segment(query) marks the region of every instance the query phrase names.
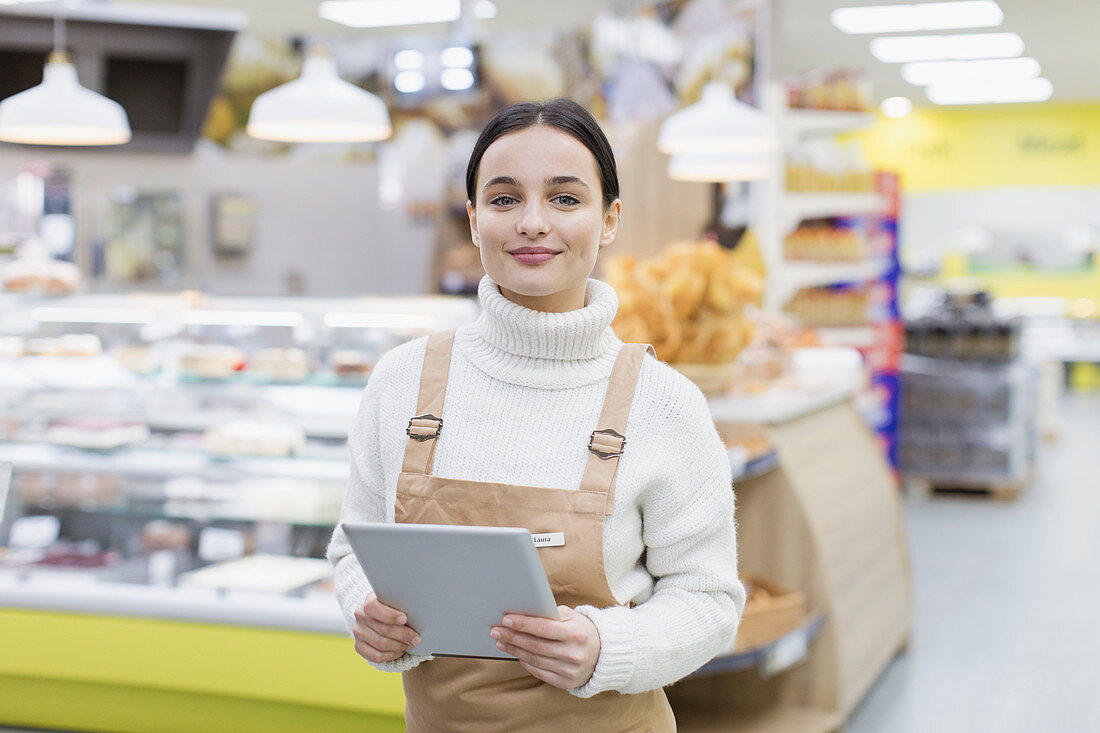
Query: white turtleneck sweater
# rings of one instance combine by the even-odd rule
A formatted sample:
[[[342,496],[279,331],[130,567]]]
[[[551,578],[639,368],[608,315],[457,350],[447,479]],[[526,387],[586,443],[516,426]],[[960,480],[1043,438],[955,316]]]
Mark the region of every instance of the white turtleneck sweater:
[[[728,456],[714,426],[705,397],[693,383],[666,364],[646,354],[626,426],[627,442],[617,470],[613,514],[604,520],[604,566],[610,590],[623,606],[610,608],[578,607],[597,627],[602,648],[591,680],[571,692],[584,698],[609,690],[633,694],[671,684],[731,647],[746,595],[738,578],[733,494]],[[585,307],[562,314],[530,310],[506,299],[488,275],[479,283],[480,316],[456,331],[443,412],[446,427],[435,446],[433,474],[448,478],[577,490],[587,461],[589,437],[597,422],[615,359],[623,343],[610,328],[619,303],[611,285],[589,278]],[[408,421],[415,413],[427,337],[420,337],[385,352],[373,370],[349,437],[351,472],[340,521],[394,521],[397,479],[402,467]],[[335,588],[349,629],[371,588],[339,525],[327,550],[335,571]],[[430,658],[407,654],[396,661],[374,665],[385,671],[404,671]]]

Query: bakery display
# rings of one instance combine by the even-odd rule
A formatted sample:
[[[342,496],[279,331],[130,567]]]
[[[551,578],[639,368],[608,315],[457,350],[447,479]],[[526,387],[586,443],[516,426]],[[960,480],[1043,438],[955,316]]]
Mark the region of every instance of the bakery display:
[[[133,344],[112,348],[109,352],[112,357],[128,370],[137,374],[147,376],[157,371],[159,367],[157,356],[151,346],[143,344]]]
[[[366,379],[373,368],[374,360],[370,355],[365,352],[345,349],[333,351],[329,359],[332,370],[337,377],[352,379]]]
[[[784,243],[785,257],[790,260],[803,260],[823,262],[857,262],[865,260],[869,254],[869,246],[866,236],[858,229],[821,223],[804,223],[786,237]]]
[[[301,348],[266,348],[258,351],[251,356],[248,363],[248,372],[269,381],[290,382],[299,382],[304,380],[308,377],[310,369],[308,356]]]
[[[25,354],[31,356],[96,356],[102,353],[102,344],[99,338],[93,334],[68,334],[58,337],[36,338],[28,339],[25,343]]]
[[[80,272],[78,267],[72,263],[40,257],[26,257],[9,262],[0,272],[0,289],[20,293],[39,293],[53,295],[69,294],[75,291],[80,281]]]
[[[218,457],[249,456],[282,457],[292,456],[301,452],[305,445],[305,434],[297,424],[243,419],[226,422],[207,429],[203,435],[202,444],[205,450],[212,455]]]
[[[56,421],[45,432],[45,440],[54,444],[89,450],[113,450],[145,441],[150,435],[149,429],[145,424],[133,421],[128,421],[94,418],[70,418]]]
[[[246,363],[246,354],[242,349],[229,345],[196,344],[190,346],[179,356],[178,369],[182,376],[203,379],[225,379],[244,368]]]
[[[652,343],[658,358],[671,364],[699,364],[716,365],[731,363],[754,336],[753,324],[744,315],[745,306],[758,301],[764,285],[759,275],[731,260],[729,251],[710,241],[700,242],[679,242],[668,245],[657,256],[642,260],[629,256],[610,258],[605,264],[605,280],[615,288],[619,298],[619,309],[611,327],[626,342]]]

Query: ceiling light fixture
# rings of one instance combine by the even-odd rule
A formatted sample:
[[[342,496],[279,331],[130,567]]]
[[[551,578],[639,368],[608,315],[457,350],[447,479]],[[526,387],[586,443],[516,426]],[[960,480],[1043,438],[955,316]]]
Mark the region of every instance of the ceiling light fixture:
[[[403,93],[415,93],[423,90],[426,84],[426,77],[421,71],[415,70],[406,70],[396,74],[394,78],[394,86],[397,91]]]
[[[774,122],[761,110],[737,100],[728,84],[712,81],[705,84],[699,101],[672,114],[661,124],[657,142],[658,149],[667,154],[684,153],[722,154],[771,152],[779,148],[779,137]]]
[[[903,118],[909,115],[913,108],[912,101],[906,97],[897,96],[884,99],[880,107],[883,114],[887,117],[895,119]]]
[[[831,23],[844,33],[853,34],[903,32],[999,26],[1003,21],[1005,15],[995,0],[964,0],[957,2],[938,2],[930,3],[837,8],[830,15]]]
[[[979,60],[973,61],[946,61],[912,62],[902,65],[901,74],[904,80],[916,86],[926,86],[946,82],[963,80],[996,82],[1002,80],[1036,78],[1041,72],[1041,67],[1036,59],[1028,57]]]
[[[674,180],[696,182],[736,182],[766,179],[771,173],[773,166],[770,153],[715,154],[701,153],[678,153],[670,156],[667,168],[667,175]]]
[[[474,61],[474,55],[470,48],[462,46],[454,46],[445,48],[440,55],[442,64],[447,67],[463,68],[467,68],[473,65]]]
[[[902,63],[916,61],[961,60],[1021,57],[1024,50],[1024,42],[1017,33],[986,33],[980,34],[938,35],[932,36],[892,36],[873,39],[870,44],[871,53],[879,60],[888,63]]]
[[[398,69],[405,70],[419,69],[424,65],[424,55],[421,51],[414,49],[406,49],[397,52],[394,56],[394,64]]]
[[[323,46],[313,46],[307,55],[299,78],[263,93],[252,104],[246,130],[249,135],[262,139],[285,142],[365,142],[386,139],[393,133],[387,108],[381,99],[361,88],[339,78],[334,61]]]
[[[449,22],[457,21],[461,14],[461,0],[418,0],[414,3],[407,0],[325,0],[320,3],[318,12],[321,18],[356,28],[381,27]]]
[[[445,90],[456,91],[463,90],[471,88],[475,82],[474,76],[470,70],[466,68],[447,68],[442,71],[440,78],[441,85]]]
[[[491,0],[478,0],[474,7],[474,13],[477,18],[482,19],[491,19],[497,17],[497,8],[495,3]]]
[[[1053,94],[1053,85],[1047,78],[1041,78],[1004,81],[998,83],[965,81],[957,83],[947,82],[926,87],[925,92],[929,100],[938,105],[966,105],[977,104],[1038,102],[1047,101]]]
[[[124,144],[132,138],[128,116],[120,104],[80,85],[71,57],[65,51],[65,26],[60,7],[54,14],[54,49],[45,64],[42,83],[0,101],[0,140],[13,143],[46,145],[95,146]]]

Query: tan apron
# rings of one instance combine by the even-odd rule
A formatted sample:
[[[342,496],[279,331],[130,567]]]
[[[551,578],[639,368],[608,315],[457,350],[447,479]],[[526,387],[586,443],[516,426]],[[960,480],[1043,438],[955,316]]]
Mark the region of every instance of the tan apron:
[[[410,420],[403,468],[397,483],[396,522],[412,523],[524,527],[533,533],[565,532],[565,545],[538,549],[557,603],[572,607],[587,604],[602,608],[619,605],[606,581],[603,560],[603,519],[612,512],[615,474],[639,371],[648,344],[626,344],[614,365],[597,429],[590,438],[588,462],[578,491],[450,479],[431,475],[435,440],[442,430],[442,415],[454,330],[433,333],[429,338],[423,368],[416,416]],[[634,695],[606,692],[584,700],[536,679],[516,661],[436,657],[403,674],[407,729],[412,733],[447,731],[477,733],[544,731],[548,733],[673,732],[677,726],[663,689]]]

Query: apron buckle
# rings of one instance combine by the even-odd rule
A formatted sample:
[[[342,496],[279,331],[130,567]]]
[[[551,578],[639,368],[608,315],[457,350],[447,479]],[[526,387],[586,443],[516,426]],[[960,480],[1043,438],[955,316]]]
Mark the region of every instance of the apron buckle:
[[[425,414],[416,416],[410,419],[409,425],[406,430],[407,435],[413,439],[419,441],[425,441],[439,437],[443,423],[442,419],[426,412]]]
[[[625,436],[612,429],[594,430],[587,448],[600,458],[606,460],[614,457],[621,456],[626,443]],[[606,436],[597,439],[597,435]]]

